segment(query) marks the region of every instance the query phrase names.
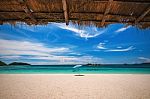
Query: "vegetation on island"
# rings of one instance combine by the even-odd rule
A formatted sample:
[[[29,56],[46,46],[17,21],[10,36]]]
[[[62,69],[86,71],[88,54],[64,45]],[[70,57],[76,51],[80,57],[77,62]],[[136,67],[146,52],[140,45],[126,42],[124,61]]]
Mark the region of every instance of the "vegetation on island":
[[[13,62],[8,65],[30,65],[32,64],[20,62]]]
[[[0,61],[0,66],[4,66],[13,65],[32,65],[28,63],[18,62],[13,62],[9,64],[4,63],[6,62]]]
[[[0,61],[0,66],[4,66],[7,65],[5,62]]]
[[[146,62],[148,63],[141,63],[145,65],[150,65],[150,62]]]

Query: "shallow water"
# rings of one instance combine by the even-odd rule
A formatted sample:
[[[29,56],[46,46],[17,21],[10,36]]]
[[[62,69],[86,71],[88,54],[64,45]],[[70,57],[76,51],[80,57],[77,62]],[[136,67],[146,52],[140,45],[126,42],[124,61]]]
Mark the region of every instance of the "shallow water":
[[[115,65],[99,66],[84,66],[77,68],[72,68],[76,65],[36,65],[26,66],[21,65],[17,66],[0,66],[0,74],[79,74],[77,73],[86,74],[150,74],[150,65]]]

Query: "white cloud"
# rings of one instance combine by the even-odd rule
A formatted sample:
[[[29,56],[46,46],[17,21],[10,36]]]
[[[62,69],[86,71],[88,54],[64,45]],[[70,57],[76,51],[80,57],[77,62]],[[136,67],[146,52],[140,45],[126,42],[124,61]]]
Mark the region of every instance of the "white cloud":
[[[122,32],[132,27],[131,26],[130,24],[129,26],[121,28],[115,31],[117,33]]]
[[[98,49],[103,50],[106,52],[123,52],[130,51],[134,49],[136,49],[132,46],[131,46],[127,48],[123,48],[120,46],[119,46],[115,49],[113,49],[105,47],[105,44],[107,43],[102,43],[100,42],[97,46]]]
[[[105,30],[98,31],[96,27],[92,26],[94,27],[86,27],[82,29],[77,28],[75,25],[69,25],[67,26],[63,23],[59,24],[61,23],[58,23],[54,24],[60,28],[64,29],[69,30],[76,33],[76,35],[82,37],[83,38],[87,38],[85,39],[90,38],[92,38],[97,36],[105,32]]]
[[[50,54],[48,53],[35,51],[21,50],[17,50],[13,49],[15,50],[7,49],[5,50],[0,50],[0,55],[34,55],[47,56]]]
[[[99,49],[108,49],[104,47],[105,43],[99,43],[97,47]]]
[[[134,46],[131,46],[127,48],[122,49],[124,48],[113,49],[105,50],[108,52],[125,52],[130,51],[134,49],[136,49],[132,47]]]
[[[143,60],[145,62],[150,62],[150,58],[142,57],[138,57],[138,59]]]
[[[51,64],[83,64],[92,63],[96,63],[94,62],[98,63],[102,62],[102,59],[100,58],[95,57],[91,56],[80,56],[82,57],[76,56],[48,56],[50,57],[42,56],[33,56],[35,57],[30,57],[29,59],[44,60],[50,61],[54,61],[56,62],[51,62]]]
[[[14,56],[8,55],[9,56],[5,55],[7,56],[0,56],[1,59],[18,59],[22,57],[18,55],[19,56],[12,55]]]
[[[119,48],[123,48],[120,46],[116,47]]]
[[[80,53],[74,52],[72,52],[68,54],[72,55],[83,55]]]
[[[70,25],[67,26],[63,23],[59,24],[61,23],[56,23],[57,26],[63,29],[69,30],[77,33],[81,32],[85,32],[85,30],[81,30],[74,27]]]
[[[70,48],[62,47],[48,47],[41,43],[25,41],[9,40],[0,39],[0,58],[4,60],[15,61],[27,62],[33,64],[80,64],[92,62],[101,62],[101,58],[99,58],[91,56],[67,56],[64,54],[72,53],[76,54],[78,52],[74,52],[69,49]]]
[[[59,53],[68,52],[69,50],[69,48],[61,47],[51,47],[51,48],[44,45],[45,44],[32,42],[27,41],[23,41],[9,40],[0,39],[0,54],[3,55],[48,55],[52,53]]]

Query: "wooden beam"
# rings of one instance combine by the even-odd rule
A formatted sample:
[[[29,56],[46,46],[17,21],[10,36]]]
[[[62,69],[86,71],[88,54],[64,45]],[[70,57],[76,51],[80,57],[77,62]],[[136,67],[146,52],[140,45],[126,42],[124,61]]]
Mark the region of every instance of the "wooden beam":
[[[123,0],[112,0],[115,2],[113,3],[118,3],[131,4],[131,3],[138,4],[150,4],[150,1],[146,0],[140,0],[142,1],[138,0],[140,1],[129,0],[131,1],[127,0],[129,1]],[[91,2],[98,2],[105,3],[110,1],[102,0],[91,0]]]
[[[140,1],[131,1],[133,0],[129,1],[123,0],[125,1],[114,1],[114,3],[118,3],[129,4],[150,4],[150,1],[146,1],[140,0],[142,1],[138,0]]]
[[[109,12],[110,11],[113,0],[109,0],[109,2],[108,3],[105,11],[102,19],[101,25],[103,28],[106,18],[106,16]]]
[[[66,0],[62,0],[63,9],[64,13],[64,17],[65,19],[66,25],[69,25],[69,19],[68,14],[67,1]]]
[[[99,16],[97,15],[103,16],[104,14],[100,12],[95,13],[91,12],[86,12],[88,13],[84,12],[86,13],[78,12],[73,13],[75,12],[71,13],[70,17],[74,16],[78,16],[78,14],[81,16],[86,16],[84,15],[93,16]],[[121,14],[112,14],[110,13],[105,16],[111,16],[117,18],[118,16],[118,18],[122,17],[131,19],[131,18],[135,20],[136,16],[127,15]],[[150,16],[149,15],[149,17],[150,17]]]
[[[138,24],[150,11],[150,6],[145,10],[147,11],[145,11],[135,20],[135,24]]]
[[[40,21],[49,22],[64,22],[64,19],[56,19],[56,20],[45,18],[37,18],[38,23],[36,24],[41,24]],[[5,19],[1,20],[0,18],[0,21],[4,22],[2,23],[11,22],[17,22],[15,21],[20,22],[27,22],[31,20],[30,18],[23,20],[22,20],[18,18],[16,19]],[[102,21],[103,20],[81,20],[79,21],[84,22],[89,21],[98,23]],[[107,23],[120,23],[116,20],[106,20],[108,21],[104,21]],[[70,18],[70,20],[74,21],[78,21],[80,19],[76,18]],[[149,23],[150,23],[150,21],[141,21],[140,23],[144,24]],[[122,24],[128,24],[126,23],[131,24],[132,24],[135,22],[133,21],[129,21],[125,23]],[[34,23],[33,22],[33,24],[34,24]]]
[[[38,18],[45,18],[43,17],[54,19],[61,18],[59,19],[64,18],[64,13],[62,12],[57,13],[55,12],[56,13],[48,12],[34,12],[32,13],[34,16],[38,16]],[[80,15],[80,18],[85,18],[86,15],[87,17],[87,15],[90,16],[103,16],[103,13],[100,13],[96,12],[98,13],[89,12],[85,13],[84,11],[84,13],[76,12],[74,14],[74,12],[70,14],[70,19],[73,18],[78,18],[78,15]],[[124,15],[120,14],[122,15],[118,14],[112,14],[110,13],[105,16],[110,16],[114,18],[114,21],[116,19],[117,20],[121,23],[122,23],[121,20],[121,18],[128,19],[131,21],[132,19],[134,21],[136,18],[136,16]],[[19,15],[21,17],[22,14],[26,14],[22,11],[23,12],[17,12],[19,11],[15,12],[16,11],[13,12],[0,12],[0,15],[4,15],[5,16],[6,15],[7,17],[7,14],[11,14],[12,13],[13,15],[16,14],[14,15]],[[92,18],[88,18],[86,17],[86,19],[94,19]],[[150,17],[150,16],[146,16],[146,17]],[[18,18],[17,16],[16,18]]]
[[[27,0],[18,0],[22,6],[22,7],[24,11],[27,15],[30,19],[31,18],[32,21],[36,23],[37,21],[34,16],[33,17],[32,11],[27,5]]]
[[[55,12],[43,11],[34,11],[33,13],[32,11],[32,15],[34,13],[60,13],[60,14],[65,12],[59,11]],[[10,11],[0,10],[0,14],[2,12],[7,13],[11,13],[20,12],[21,13],[26,11]]]
[[[0,19],[2,21],[21,21],[32,20],[29,18],[25,18],[25,20],[22,20],[18,18],[14,18],[16,19]],[[83,19],[80,21],[90,21],[97,22],[95,21],[100,22],[103,20],[89,19],[91,20]],[[56,21],[54,19],[48,18],[37,18],[37,20],[45,20]],[[117,22],[118,23],[120,21],[116,20],[106,20],[106,22]],[[70,20],[73,20],[78,21],[80,19],[78,18],[70,18]],[[130,22],[134,23],[134,21],[129,21],[127,22],[123,22],[126,23],[132,23]],[[142,22],[149,23],[150,21],[140,21]],[[63,22],[63,18],[59,19],[55,19],[58,20],[62,20]]]
[[[132,0],[128,1],[130,0],[113,0],[115,4],[116,3],[120,3],[129,4],[133,3],[136,4],[150,4],[150,1],[146,0],[140,0],[136,1]],[[106,3],[110,1],[107,0],[90,0],[90,2],[95,2],[102,3]],[[72,0],[72,2],[77,2],[81,1],[81,2],[86,0]]]
[[[104,15],[104,13],[98,12],[73,12],[70,14],[74,15],[78,14],[85,15],[83,14],[94,15]],[[47,14],[54,15],[61,14],[65,14],[62,12],[51,12],[43,11],[39,11],[37,12],[32,12],[33,16],[35,14]],[[106,15],[109,16],[110,15],[116,17],[114,16],[118,17],[122,17],[131,18],[136,18],[136,16],[134,16],[123,14],[116,14],[110,13]],[[16,13],[14,14],[24,13],[24,11],[0,11],[0,14],[7,14]],[[148,17],[150,17],[150,15],[145,16]]]

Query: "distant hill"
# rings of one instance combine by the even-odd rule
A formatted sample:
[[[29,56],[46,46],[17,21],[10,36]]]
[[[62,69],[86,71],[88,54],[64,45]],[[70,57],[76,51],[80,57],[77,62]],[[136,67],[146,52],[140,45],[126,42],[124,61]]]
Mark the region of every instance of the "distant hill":
[[[145,65],[150,65],[150,63],[148,62],[146,63],[141,63]]]
[[[7,64],[1,61],[0,62],[0,66],[2,66],[7,65]]]
[[[10,65],[31,65],[31,64],[19,62],[14,62],[12,63],[8,64]]]
[[[103,64],[95,64],[94,64],[89,63],[85,65],[89,66],[101,66]]]

